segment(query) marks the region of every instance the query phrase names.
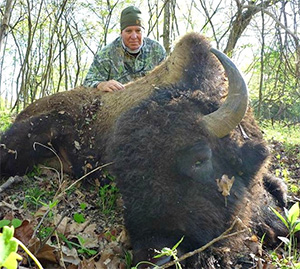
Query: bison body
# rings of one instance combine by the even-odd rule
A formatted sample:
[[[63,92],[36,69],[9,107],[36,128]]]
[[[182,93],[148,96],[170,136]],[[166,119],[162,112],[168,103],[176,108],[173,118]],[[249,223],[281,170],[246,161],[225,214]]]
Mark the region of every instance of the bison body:
[[[277,180],[267,175],[268,150],[251,112],[247,107],[247,90],[241,75],[229,59],[213,51],[219,59],[214,56],[207,40],[198,34],[193,33],[185,36],[179,41],[170,57],[148,75],[134,82],[127,84],[125,90],[111,94],[104,94],[94,89],[80,88],[58,94],[38,100],[23,111],[9,130],[1,137],[1,176],[26,173],[35,164],[49,160],[54,154],[40,145],[47,145],[55,150],[62,160],[66,170],[80,176],[90,169],[102,163],[112,162],[111,171],[116,177],[124,202],[125,223],[130,235],[136,261],[148,259],[147,255],[154,249],[160,249],[166,246],[171,247],[183,237],[185,237],[179,248],[184,252],[198,248],[226,230],[237,216],[242,220],[245,226],[255,228],[254,222],[274,241],[278,234],[284,233],[284,229],[268,211],[268,205],[275,205],[274,196],[282,207],[285,203],[285,194],[284,185]],[[229,195],[224,196],[217,181],[223,178],[235,178]],[[241,242],[237,240],[231,240],[230,246],[238,249],[233,242]],[[241,129],[247,133],[247,140],[243,135]],[[224,75],[223,65],[229,80]]]

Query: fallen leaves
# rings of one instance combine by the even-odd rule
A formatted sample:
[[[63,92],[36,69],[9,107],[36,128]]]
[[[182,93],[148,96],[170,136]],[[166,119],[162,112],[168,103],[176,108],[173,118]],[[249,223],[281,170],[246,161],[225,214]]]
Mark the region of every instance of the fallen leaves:
[[[258,237],[255,235],[250,236],[252,237],[248,237],[245,239],[245,243],[249,249],[250,249],[252,253],[261,257],[263,253],[262,244]]]
[[[18,239],[24,243],[22,244],[28,245],[29,242],[32,237],[33,233],[34,233],[33,224],[28,220],[23,220],[21,226],[15,229],[15,233],[14,236]]]
[[[7,192],[2,194],[0,205],[0,217],[7,220],[11,223],[14,218],[22,220],[22,224],[16,229],[15,237],[22,241],[46,268],[66,268],[70,269],[89,268],[101,269],[112,268],[126,268],[125,249],[128,249],[129,243],[128,235],[124,228],[122,214],[122,204],[118,205],[116,210],[112,211],[111,215],[105,215],[101,212],[99,204],[99,179],[95,180],[94,190],[88,190],[73,186],[62,197],[59,203],[55,205],[55,196],[50,197],[50,193],[56,194],[58,189],[65,188],[73,183],[72,179],[68,183],[60,182],[54,170],[52,177],[49,169],[45,176],[39,175],[38,180],[30,179],[33,181],[23,182],[14,188],[10,188]],[[32,264],[25,253],[19,250],[19,253],[23,258],[20,268],[32,268]],[[82,223],[77,223],[73,215],[77,214],[84,216]],[[27,193],[30,188],[41,189],[35,198],[33,192]],[[33,197],[27,199],[28,195]],[[48,183],[51,178],[51,184]],[[65,183],[65,187],[61,186]]]
[[[41,245],[41,241],[36,238],[32,238],[34,239],[31,239],[28,245],[29,250],[31,251],[42,264],[56,263],[59,261],[58,248],[47,243],[42,246]]]

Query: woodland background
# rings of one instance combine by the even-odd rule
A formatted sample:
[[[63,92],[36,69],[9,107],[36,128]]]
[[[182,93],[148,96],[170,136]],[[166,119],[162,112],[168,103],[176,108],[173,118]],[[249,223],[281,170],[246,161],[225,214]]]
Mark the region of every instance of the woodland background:
[[[298,125],[300,120],[300,0],[285,1],[281,0],[256,1],[232,0],[144,0],[140,1],[98,0],[0,0],[1,23],[0,34],[0,110],[9,109],[18,112],[36,99],[56,92],[68,90],[81,85],[98,47],[103,47],[119,35],[119,18],[121,10],[125,7],[132,4],[141,8],[145,17],[147,36],[157,39],[170,52],[176,40],[187,32],[194,31],[202,33],[210,39],[213,45],[228,54],[237,64],[244,73],[250,90],[252,106],[258,119],[284,122],[288,125]]]
[[[122,9],[132,4],[141,8],[145,16],[146,28],[146,35],[159,41],[169,54],[178,39],[186,33],[192,31],[202,33],[210,39],[213,46],[227,53],[243,72],[250,91],[251,105],[267,140],[269,140],[272,155],[270,171],[287,182],[289,193],[289,205],[300,201],[300,46],[300,0],[281,1],[207,0],[144,0],[139,1],[101,0],[0,0],[0,135],[11,123],[15,114],[37,99],[57,92],[69,90],[82,84],[85,76],[96,52],[119,35],[119,17]],[[103,186],[96,180],[91,183],[91,189],[81,186],[74,187],[74,179],[46,167],[35,167],[34,171],[20,178],[21,182],[0,193],[0,229],[16,220],[20,222],[15,234],[46,266],[56,264],[58,268],[130,268],[131,260],[130,248],[123,224],[120,196],[113,177],[103,171],[103,178],[111,183]],[[251,251],[259,268],[272,268],[271,263],[278,268],[300,268],[300,253],[299,248],[288,254],[285,249],[277,247],[272,251],[264,248],[262,253],[263,239],[257,241],[254,237],[255,250]],[[25,253],[21,253],[24,258],[22,264],[23,268],[33,268]],[[57,194],[62,190],[68,190],[63,200],[57,200]]]

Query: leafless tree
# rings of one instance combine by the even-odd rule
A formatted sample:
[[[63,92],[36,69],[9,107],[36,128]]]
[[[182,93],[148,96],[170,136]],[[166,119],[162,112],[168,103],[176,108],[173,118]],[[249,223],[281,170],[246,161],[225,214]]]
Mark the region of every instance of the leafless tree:
[[[2,16],[0,38],[0,46],[9,44],[2,53],[0,69],[0,97],[14,100],[15,107],[20,109],[40,97],[60,91],[67,90],[81,84],[96,51],[111,41],[112,37],[120,34],[119,23],[119,16],[122,9],[127,5],[138,5],[143,11],[147,10],[145,18],[147,31],[146,35],[156,39],[164,45],[168,53],[172,51],[172,45],[178,37],[190,31],[197,31],[204,34],[213,41],[215,46],[223,50],[229,55],[238,59],[239,55],[243,53],[243,44],[248,42],[245,38],[249,29],[256,35],[251,41],[255,38],[256,53],[260,53],[261,64],[259,70],[260,78],[255,85],[261,90],[259,98],[262,106],[268,100],[264,91],[271,75],[267,72],[271,64],[266,47],[275,47],[279,44],[281,66],[273,67],[277,75],[274,79],[278,81],[274,86],[277,90],[282,89],[282,93],[286,94],[288,90],[283,90],[285,84],[279,83],[282,72],[287,72],[286,81],[293,81],[294,95],[299,94],[300,58],[299,38],[300,4],[298,0],[285,1],[281,0],[233,0],[191,0],[178,1],[174,0],[144,0],[138,3],[131,1],[107,0],[98,0],[79,3],[77,0],[65,0],[55,3],[51,0],[42,0],[37,2],[32,0],[19,1],[7,0],[6,6],[0,6]],[[3,44],[3,37],[7,38],[7,42]],[[276,29],[275,35],[268,35]],[[289,75],[293,75],[293,80],[289,79]],[[289,12],[285,9],[289,6]],[[8,14],[12,15],[10,20]],[[262,20],[266,21],[265,25]]]

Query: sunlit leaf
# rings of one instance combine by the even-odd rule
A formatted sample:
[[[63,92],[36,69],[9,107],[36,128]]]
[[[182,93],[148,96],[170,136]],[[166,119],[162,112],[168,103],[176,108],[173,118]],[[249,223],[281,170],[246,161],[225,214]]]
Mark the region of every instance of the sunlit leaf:
[[[0,220],[0,228],[4,228],[2,227],[7,226],[9,225],[11,221],[10,220],[2,219],[4,220]]]
[[[163,256],[172,256],[172,249],[168,248],[169,247],[165,247],[160,251],[156,251],[160,254],[155,255],[154,258],[159,258]]]
[[[271,207],[270,208],[278,218],[282,221],[285,226],[289,229],[289,225],[283,216],[275,209]]]
[[[18,260],[22,260],[22,257],[18,254],[15,252],[11,252],[3,264],[2,265],[0,261],[0,266],[6,267],[8,269],[16,269],[18,265]]]
[[[180,244],[183,240],[184,239],[184,235],[173,247],[172,250],[173,250],[177,249]]]
[[[288,219],[288,221],[292,226],[298,218],[299,216],[299,203],[297,202],[289,209],[287,217]]]
[[[278,237],[284,244],[289,245],[290,244],[290,240],[288,238],[279,236]]]
[[[14,227],[3,226],[3,232],[0,236],[0,267],[5,267],[8,269],[13,269],[17,268],[17,260],[21,260],[23,258],[15,252],[17,252],[18,245],[17,243],[14,239],[13,241]]]
[[[73,217],[76,222],[79,223],[84,223],[85,221],[85,220],[84,216],[80,213],[75,213]]]
[[[49,209],[52,209],[58,204],[59,200],[55,200],[54,202],[50,203],[49,204]]]
[[[298,222],[294,228],[294,233],[300,231],[300,222]]]
[[[12,220],[12,225],[15,229],[21,226],[22,224],[22,220],[16,218]]]

